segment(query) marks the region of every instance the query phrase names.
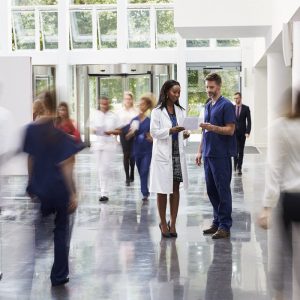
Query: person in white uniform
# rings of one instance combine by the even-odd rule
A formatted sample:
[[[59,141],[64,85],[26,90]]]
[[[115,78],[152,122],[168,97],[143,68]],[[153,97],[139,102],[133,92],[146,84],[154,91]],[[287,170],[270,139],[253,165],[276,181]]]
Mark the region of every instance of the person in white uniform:
[[[183,134],[184,128],[180,126],[183,122],[184,116],[184,109],[179,105],[180,89],[180,83],[174,80],[168,80],[162,86],[157,107],[152,111],[150,127],[150,133],[153,138],[153,143],[152,158],[150,170],[150,192],[157,193],[157,202],[160,219],[160,226],[162,237],[177,237],[176,227],[176,223],[179,204],[179,188],[181,181],[186,189],[188,185],[187,170],[184,145],[183,141],[184,137],[188,137],[187,133]],[[167,224],[166,217],[167,198],[170,194],[170,220]]]
[[[117,147],[116,139],[114,135],[118,135],[121,132],[115,128],[120,128],[120,122],[118,116],[110,110],[110,101],[108,97],[102,96],[99,100],[99,105],[98,110],[93,111],[91,115],[90,122],[90,126],[91,132],[96,135],[96,141],[92,145],[92,149],[95,153],[97,157],[98,178],[99,180],[100,196],[99,201],[109,201],[109,183],[111,180],[111,163],[116,153],[116,145]]]

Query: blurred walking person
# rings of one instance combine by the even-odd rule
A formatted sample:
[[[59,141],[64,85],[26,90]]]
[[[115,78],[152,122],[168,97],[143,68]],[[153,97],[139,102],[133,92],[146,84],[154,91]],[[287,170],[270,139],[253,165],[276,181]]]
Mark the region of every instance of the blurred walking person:
[[[110,189],[112,161],[114,159],[116,152],[116,139],[114,135],[118,135],[121,131],[116,129],[120,127],[120,122],[118,116],[110,110],[110,99],[105,96],[101,96],[99,100],[98,99],[99,104],[97,109],[92,112],[90,120],[90,125],[91,132],[96,135],[96,141],[92,145],[92,149],[97,157],[98,178],[99,182],[100,196],[99,200],[104,202],[109,200],[109,195]]]
[[[80,150],[73,139],[55,127],[56,110],[54,96],[49,92],[45,92],[38,98],[42,101],[45,113],[34,122],[28,125],[25,134],[23,147],[23,151],[29,154],[29,173],[32,192],[40,199],[42,216],[45,216],[54,213],[55,217],[54,242],[54,261],[51,272],[50,278],[53,286],[61,285],[69,282],[69,268],[68,264],[69,248],[69,213],[74,212],[77,206],[76,196],[73,189],[72,180],[73,165],[69,159]]]
[[[269,262],[269,273],[274,294],[274,299],[279,300],[293,300],[300,299],[300,260],[299,256],[300,248],[300,137],[299,133],[300,129],[300,93],[297,94],[294,110],[291,114],[292,102],[292,98],[291,91],[287,91],[283,99],[283,104],[280,108],[280,113],[281,117],[274,121],[270,130],[270,135],[269,139],[265,191],[263,201],[263,208],[259,218],[259,224],[266,229],[270,228],[268,236]]]
[[[129,124],[133,118],[137,116],[139,112],[134,106],[134,99],[133,94],[129,91],[125,91],[123,98],[123,108],[117,112],[120,119],[121,128],[120,141],[122,146],[123,154],[123,162],[126,178],[125,184],[130,187],[130,182],[134,182],[134,173],[135,163],[134,158],[132,154],[133,142],[133,138],[126,138],[126,134],[128,133],[129,129]]]
[[[150,119],[147,115],[147,112],[153,108],[153,101],[154,103],[153,95],[149,94],[149,95],[146,94],[141,97],[139,105],[139,113],[137,117],[133,118],[130,124],[130,128],[128,134],[126,135],[126,139],[130,139],[133,138],[133,155],[136,163],[140,178],[141,186],[141,192],[143,196],[142,200],[147,201],[149,196],[148,181],[148,177],[149,173],[152,154],[152,146],[153,140],[150,134]]]

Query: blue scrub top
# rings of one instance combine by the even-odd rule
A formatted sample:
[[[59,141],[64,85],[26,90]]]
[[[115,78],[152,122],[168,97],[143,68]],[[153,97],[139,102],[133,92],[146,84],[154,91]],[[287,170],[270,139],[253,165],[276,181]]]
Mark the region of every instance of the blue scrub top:
[[[139,121],[139,128],[136,133],[134,138],[133,149],[133,155],[135,156],[142,155],[148,153],[152,153],[152,143],[147,140],[146,138],[146,134],[150,132],[150,119],[151,118],[147,117],[141,122],[138,116],[134,118],[133,118],[130,124],[135,120]]]
[[[23,151],[31,155],[33,162],[32,178],[30,184],[31,189],[34,194],[42,199],[47,198],[67,197],[69,193],[59,166],[59,164],[82,149],[84,144],[79,144],[73,139],[60,130],[54,127],[53,121],[42,123],[33,123],[27,126],[23,147]]]
[[[237,156],[237,149],[235,133],[233,136],[225,135],[221,135],[214,132],[210,132],[205,130],[203,133],[204,135],[203,140],[202,153],[203,157],[215,157],[219,158]],[[218,126],[224,126],[228,124],[236,123],[236,117],[235,113],[234,106],[231,101],[222,96],[212,105],[210,100],[205,107],[205,112],[204,121],[212,124]]]

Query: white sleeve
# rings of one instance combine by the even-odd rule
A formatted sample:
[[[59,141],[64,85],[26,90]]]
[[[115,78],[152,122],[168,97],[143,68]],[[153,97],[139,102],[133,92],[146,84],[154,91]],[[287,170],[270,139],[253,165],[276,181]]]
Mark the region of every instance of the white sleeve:
[[[169,138],[169,131],[171,127],[170,125],[168,128],[162,128],[162,126],[160,118],[162,111],[159,109],[154,109],[151,114],[150,129],[150,133],[153,138],[160,139],[165,139]]]
[[[274,207],[277,205],[280,195],[281,179],[284,166],[285,162],[285,156],[288,150],[289,149],[285,149],[286,145],[284,139],[283,124],[279,125],[278,121],[277,124],[271,128],[270,133],[267,158],[267,164],[265,180],[265,189],[263,203],[264,207]]]

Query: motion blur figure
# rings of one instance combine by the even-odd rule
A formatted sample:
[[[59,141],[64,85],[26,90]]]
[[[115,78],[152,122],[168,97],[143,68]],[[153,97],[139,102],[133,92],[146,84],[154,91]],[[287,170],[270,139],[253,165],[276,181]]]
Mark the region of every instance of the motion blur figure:
[[[58,106],[57,111],[56,127],[60,129],[71,136],[76,142],[80,142],[80,134],[78,130],[74,124],[74,121],[70,119],[69,112],[69,108],[67,103],[65,102],[60,102]]]
[[[153,95],[149,94],[149,95],[146,94],[141,97],[139,105],[139,109],[140,111],[137,117],[133,118],[130,124],[130,129],[125,138],[130,139],[133,137],[133,154],[138,170],[140,178],[141,186],[141,192],[143,196],[142,200],[147,201],[149,196],[148,181],[148,177],[149,173],[152,154],[152,146],[153,140],[150,134],[150,119],[147,115],[148,111],[153,108],[153,101],[154,103]]]
[[[134,99],[133,94],[129,91],[125,91],[123,98],[123,108],[117,113],[121,123],[121,129],[120,140],[123,152],[123,163],[126,176],[126,185],[130,187],[130,182],[134,182],[134,173],[135,161],[132,155],[133,139],[126,137],[129,130],[129,124],[133,118],[137,116],[139,112],[134,106]]]
[[[266,182],[263,207],[259,220],[259,224],[266,229],[270,228],[268,237],[269,259],[269,273],[274,294],[274,299],[279,300],[300,299],[300,259],[299,255],[300,251],[300,134],[300,93],[297,94],[294,110],[291,114],[291,94],[289,90],[283,99],[283,104],[280,108],[281,113],[281,117],[274,121],[270,131],[268,150],[268,165],[266,175]]]
[[[111,172],[112,160],[114,159],[116,152],[116,139],[113,135],[117,135],[121,132],[116,128],[120,128],[120,122],[118,116],[110,110],[110,100],[107,96],[102,96],[99,100],[98,110],[94,110],[91,116],[90,123],[91,132],[96,135],[96,141],[92,145],[92,149],[97,157],[98,178],[99,180],[100,196],[99,201],[104,201],[104,202],[109,200],[109,193],[111,178]]]
[[[49,92],[44,92],[39,98],[43,105],[44,109],[44,114],[37,119],[26,128],[23,147],[23,151],[29,154],[29,161],[28,165],[29,169],[30,185],[33,193],[40,199],[42,216],[46,216],[55,213],[54,244],[54,261],[51,272],[51,281],[53,286],[64,284],[68,282],[69,269],[68,265],[69,247],[69,213],[74,212],[77,206],[77,202],[72,183],[72,179],[73,165],[69,159],[80,150],[78,146],[73,139],[55,127],[55,117],[56,110],[54,96]]]

